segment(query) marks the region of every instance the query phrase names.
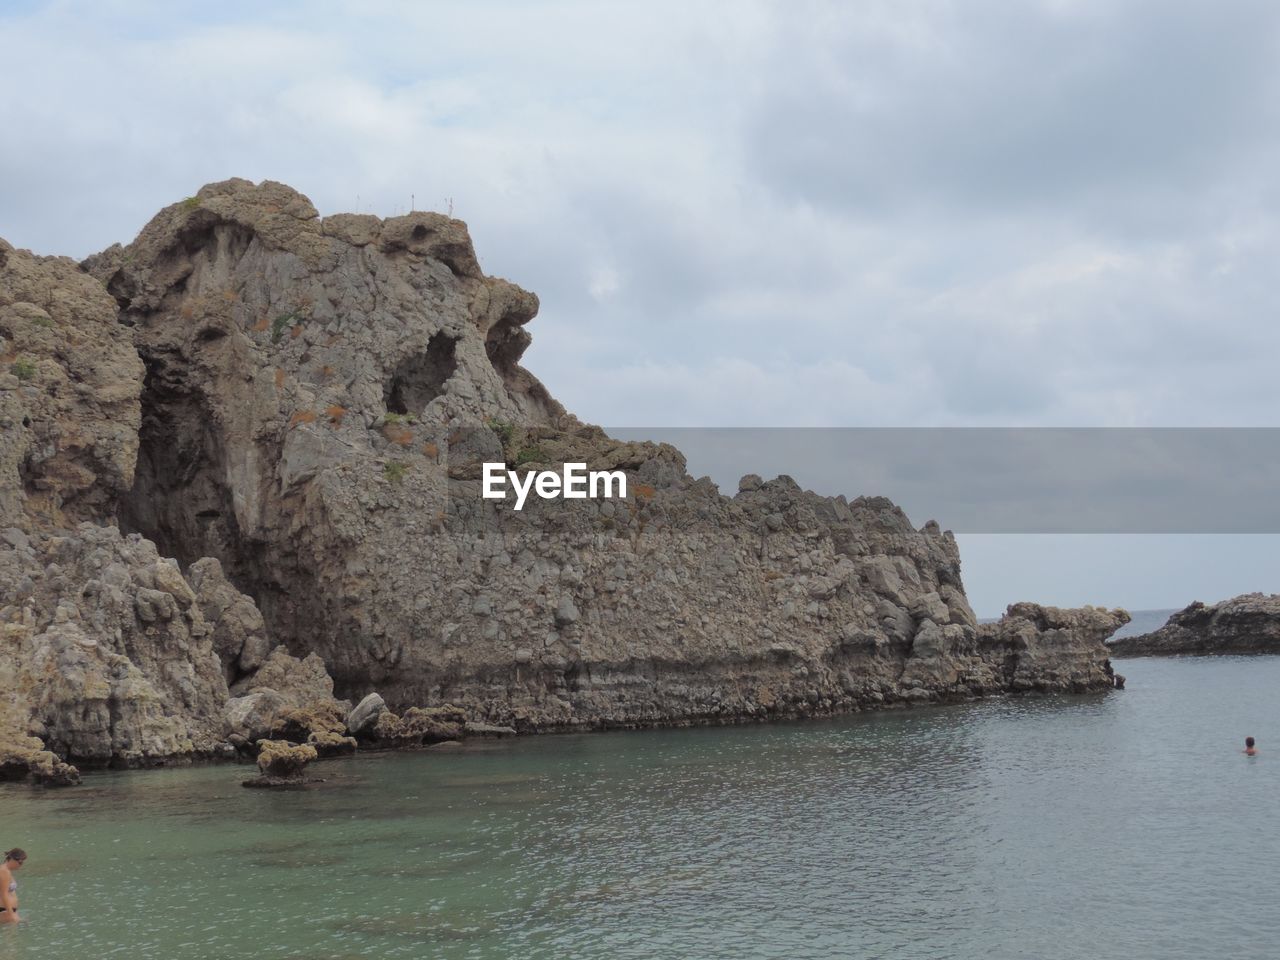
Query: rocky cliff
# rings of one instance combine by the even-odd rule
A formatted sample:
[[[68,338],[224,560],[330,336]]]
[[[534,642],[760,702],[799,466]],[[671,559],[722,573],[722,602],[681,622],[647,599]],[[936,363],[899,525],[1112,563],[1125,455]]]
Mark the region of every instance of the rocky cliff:
[[[530,730],[815,715],[887,704],[1025,690],[1090,690],[1111,685],[1102,639],[1124,621],[1124,614],[1015,606],[1001,623],[979,628],[965,598],[955,540],[932,522],[917,530],[884,498],[821,498],[783,478],[746,477],[733,497],[690,475],[673,447],[619,442],[568,414],[520,363],[538,301],[531,293],[481,272],[464,224],[439,215],[319,217],[307,198],[280,184],[227,180],[159,213],[128,247],[116,246],[80,264],[0,247],[0,515],[7,545],[0,561],[0,618],[10,643],[3,725],[15,739],[33,735],[63,758],[99,761],[216,754],[278,731],[284,712],[312,710],[316,734],[342,738],[332,694],[358,699],[376,689],[387,701],[381,741],[425,736],[392,712],[448,704],[455,722]],[[523,470],[571,461],[627,472],[626,500],[531,501],[522,512],[480,496],[479,463],[498,460]]]
[[[255,605],[224,578],[216,560],[204,559],[185,575],[175,560],[160,556],[154,543],[136,534],[123,534],[114,521],[135,485],[144,371],[129,328],[118,323],[118,306],[98,281],[66,258],[35,257],[0,241],[0,576],[0,630],[5,648],[0,670],[0,776],[32,775],[45,782],[74,782],[77,771],[67,764],[141,763],[164,758],[230,755],[227,671],[237,669],[247,684],[266,655],[244,654],[267,643]]]
[[[1171,616],[1165,625],[1153,632],[1111,640],[1109,646],[1115,656],[1145,656],[1280,653],[1280,596],[1251,593],[1209,605],[1197,601]]]

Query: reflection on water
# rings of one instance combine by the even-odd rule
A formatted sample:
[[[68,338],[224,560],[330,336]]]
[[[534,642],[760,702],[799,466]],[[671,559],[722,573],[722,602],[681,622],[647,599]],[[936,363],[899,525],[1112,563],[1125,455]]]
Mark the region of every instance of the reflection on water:
[[[1,840],[32,853],[20,877],[25,925],[0,930],[0,960],[46,958],[411,958],[889,957],[1010,958],[1275,956],[1280,914],[1269,902],[1280,881],[1280,847],[1273,810],[1280,780],[1279,658],[1128,661],[1129,690],[1104,696],[1005,701],[858,717],[824,723],[536,738],[455,751],[358,757],[321,764],[322,789],[281,794],[241,789],[249,768],[228,766],[92,775],[84,789],[41,794],[24,786],[0,789]],[[1237,752],[1246,732],[1257,736],[1264,754],[1252,760]]]

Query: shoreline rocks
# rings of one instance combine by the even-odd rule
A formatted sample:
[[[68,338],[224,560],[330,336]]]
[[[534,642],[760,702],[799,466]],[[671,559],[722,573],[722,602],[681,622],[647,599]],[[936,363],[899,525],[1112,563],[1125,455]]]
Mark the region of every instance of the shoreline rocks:
[[[27,780],[39,786],[77,786],[81,781],[80,772],[73,766],[66,763],[54,753],[45,749],[43,743],[36,737],[23,737],[16,740],[0,743],[0,781]]]
[[[1114,639],[1108,643],[1113,656],[1124,657],[1185,655],[1195,656],[1280,653],[1280,594],[1250,593],[1212,604],[1196,601],[1171,616],[1164,626],[1148,633]]]
[[[358,737],[370,730],[375,726],[381,713],[386,710],[385,700],[377,693],[373,692],[365,696],[350,712],[346,720],[346,730],[353,736]]]

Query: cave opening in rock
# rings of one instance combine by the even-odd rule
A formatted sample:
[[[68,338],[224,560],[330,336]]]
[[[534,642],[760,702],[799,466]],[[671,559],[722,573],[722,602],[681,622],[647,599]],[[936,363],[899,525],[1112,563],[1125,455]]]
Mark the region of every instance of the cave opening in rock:
[[[192,384],[187,363],[171,354],[143,355],[146,371],[141,399],[142,417],[133,487],[120,501],[117,517],[122,533],[137,533],[155,542],[159,555],[176,559],[185,573],[200,558],[216,557],[226,576],[237,589],[253,598],[269,624],[268,634],[279,643],[292,641],[287,623],[278,623],[282,589],[266,563],[263,544],[246,535],[238,522],[236,499],[231,477],[244,474],[246,457],[251,462],[254,456],[229,445],[223,426],[211,413],[208,398]],[[229,683],[243,675],[234,663],[226,663]]]
[[[312,635],[314,625],[307,619],[314,605],[297,603],[297,568],[269,557],[268,541],[260,526],[273,490],[256,475],[257,464],[278,458],[270,438],[258,440],[246,436],[235,420],[224,420],[211,396],[198,384],[186,356],[165,350],[142,354],[146,370],[141,398],[142,417],[133,487],[121,500],[116,517],[122,533],[137,533],[154,542],[161,556],[176,558],[185,575],[200,558],[215,557],[233,587],[253,599],[267,624],[266,636],[298,653],[299,638]],[[244,675],[235,663],[225,663],[229,683]],[[224,389],[225,383],[213,383],[212,389]]]
[[[515,318],[505,317],[489,329],[485,342],[487,357],[504,380],[511,380],[519,360],[531,342],[531,337]]]
[[[441,332],[431,336],[425,351],[413,354],[400,362],[384,387],[384,402],[388,412],[398,414],[420,414],[431,401],[443,393],[445,384],[457,370],[456,348],[457,339]]]
[[[184,568],[204,555],[231,559],[239,554],[240,536],[225,479],[227,468],[225,453],[200,396],[190,391],[180,370],[170,366],[163,358],[146,358],[138,457],[133,488],[120,504],[119,521],[122,532],[137,532],[154,541],[162,555],[176,558]],[[227,570],[229,575],[243,571]]]

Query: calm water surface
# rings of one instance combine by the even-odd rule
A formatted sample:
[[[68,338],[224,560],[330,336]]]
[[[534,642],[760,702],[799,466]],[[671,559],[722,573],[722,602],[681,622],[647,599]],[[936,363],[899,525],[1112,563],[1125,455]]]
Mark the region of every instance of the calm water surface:
[[[240,788],[248,768],[231,766],[92,776],[77,790],[44,793],[13,785],[0,790],[0,841],[27,848],[32,859],[19,875],[24,925],[0,929],[0,959],[154,958],[734,958],[1259,958],[1280,956],[1280,709],[1280,657],[1126,661],[1129,690],[1095,697],[1005,701],[857,717],[828,723],[536,738],[447,753],[397,754],[318,764],[325,788],[287,795]],[[1238,753],[1245,733],[1257,735],[1263,755],[1252,760]]]

